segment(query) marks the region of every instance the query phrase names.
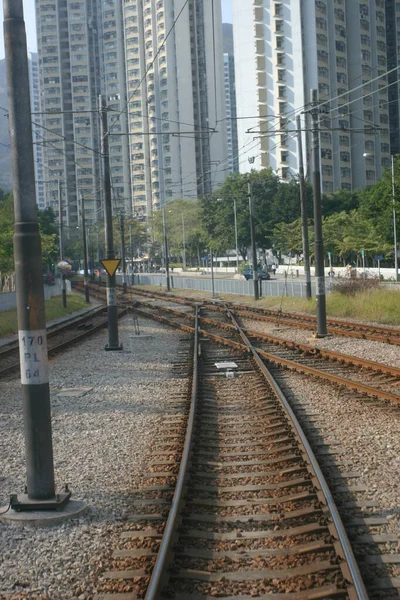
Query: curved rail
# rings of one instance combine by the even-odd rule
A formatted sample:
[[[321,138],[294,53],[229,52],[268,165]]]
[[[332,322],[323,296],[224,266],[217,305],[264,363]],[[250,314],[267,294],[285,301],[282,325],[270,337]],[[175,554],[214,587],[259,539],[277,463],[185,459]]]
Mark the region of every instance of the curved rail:
[[[400,396],[376,387],[332,373],[312,367],[302,362],[272,354],[256,347],[256,352],[265,359],[273,363],[301,373],[307,373],[315,377],[326,380],[338,385],[347,387],[372,397],[377,397],[398,404],[400,403]],[[316,357],[321,356],[335,361],[344,362],[354,366],[360,366],[376,372],[386,373],[396,377],[400,377],[400,370],[393,367],[347,355],[292,342],[281,338],[244,329],[245,334],[260,339],[265,339],[274,343],[308,352]],[[132,309],[145,317],[154,319],[171,326],[177,327],[185,331],[192,332],[193,327],[151,312],[147,312],[135,305]],[[216,335],[201,328],[201,334],[220,343],[232,346],[239,350],[245,349],[243,345],[230,339]],[[193,315],[179,312],[168,308],[151,306],[141,302],[140,306],[148,306],[152,309],[157,308],[158,312],[163,312],[176,318],[193,321]],[[235,330],[235,325],[223,323],[207,318],[199,317],[199,322],[227,330]]]
[[[198,307],[196,307],[194,338],[193,365],[192,388],[191,404],[184,447],[176,486],[171,507],[160,547],[145,598],[148,600],[158,600],[164,581],[166,569],[169,559],[174,536],[182,502],[184,487],[186,482],[192,445],[195,415],[197,403],[198,377],[197,379],[198,367]]]
[[[327,330],[330,334],[360,339],[366,339],[383,343],[388,343],[394,345],[400,345],[400,330],[390,326],[380,325],[370,325],[360,322],[349,321],[331,317],[327,321]],[[298,313],[292,313],[243,305],[231,302],[225,304],[237,314],[251,319],[265,321],[278,322],[282,325],[288,325],[300,328],[312,330],[316,330],[316,317],[313,315],[309,315]],[[135,288],[132,292],[138,295],[157,298],[161,300],[183,304],[192,305],[200,302],[217,310],[224,310],[225,303],[217,300],[194,298],[189,298],[165,292],[144,290]]]
[[[359,600],[368,600],[368,595],[366,590],[355,558],[342,521],[327,483],[316,458],[306,437],[293,411],[279,387],[260,358],[257,351],[251,344],[235,319],[231,312],[228,309],[227,312],[247,347],[251,352],[256,362],[261,370],[268,380],[285,409],[304,447],[325,498],[335,526],[343,553],[350,571],[351,577]]]

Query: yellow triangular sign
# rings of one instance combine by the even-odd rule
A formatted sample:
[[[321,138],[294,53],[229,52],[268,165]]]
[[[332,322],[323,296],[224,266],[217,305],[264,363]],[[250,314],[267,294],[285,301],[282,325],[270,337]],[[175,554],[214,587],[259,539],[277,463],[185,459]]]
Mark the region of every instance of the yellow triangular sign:
[[[120,259],[105,259],[100,261],[109,275],[109,276],[113,276],[117,269],[120,263]]]

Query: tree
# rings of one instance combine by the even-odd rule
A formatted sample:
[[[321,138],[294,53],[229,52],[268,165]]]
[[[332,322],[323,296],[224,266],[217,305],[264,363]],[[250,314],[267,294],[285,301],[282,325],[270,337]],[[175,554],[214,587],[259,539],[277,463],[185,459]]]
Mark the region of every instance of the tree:
[[[185,245],[187,257],[192,257],[199,254],[205,238],[201,216],[201,209],[198,201],[175,199],[167,204],[165,208],[167,235],[169,251],[169,255],[178,258],[183,255],[183,228],[185,233]],[[160,260],[163,246],[163,210],[155,211],[149,220],[150,230],[150,236],[152,240],[152,257],[157,260]]]
[[[342,212],[348,212],[358,208],[359,206],[362,190],[356,190],[352,191],[343,189],[337,191],[332,194],[324,194],[322,197],[322,216],[327,217]]]
[[[41,238],[42,258],[42,262],[46,270],[50,270],[52,266],[56,262],[58,255],[58,248],[59,244],[58,235],[58,229],[56,224],[56,220],[53,208],[49,207],[43,211],[37,210],[39,229]]]
[[[393,207],[392,176],[391,169],[386,169],[381,180],[380,180],[373,186],[364,190],[360,197],[360,212],[364,218],[371,220],[375,223],[377,229],[393,247],[394,236],[393,225]],[[400,193],[400,156],[396,156],[394,161],[395,183],[395,192],[396,214],[397,219],[396,226],[398,232],[400,217],[399,213],[400,205],[399,201]]]
[[[249,174],[231,174],[213,195],[209,198],[202,200],[203,222],[210,242],[212,241],[215,247],[225,250],[235,247],[233,199],[235,198],[237,207],[238,241],[239,251],[245,261],[247,257],[247,250],[250,244],[249,209],[248,188]],[[274,238],[274,227],[280,222],[290,223],[300,216],[300,192],[298,183],[295,179],[289,183],[280,182],[278,177],[273,173],[272,169],[266,169],[259,171],[251,171],[250,176],[252,184],[256,245],[263,250],[271,248]],[[311,186],[306,184],[306,205],[307,213],[310,217],[312,213],[312,193]]]
[[[4,191],[0,189],[0,272],[4,274],[11,273],[14,269],[14,252],[13,245],[14,223],[14,207],[12,194],[4,195]]]
[[[276,251],[280,253],[295,255],[303,254],[301,217],[290,223],[280,223],[275,226],[273,232],[273,245]],[[310,247],[313,243],[313,234],[309,221],[309,241]]]

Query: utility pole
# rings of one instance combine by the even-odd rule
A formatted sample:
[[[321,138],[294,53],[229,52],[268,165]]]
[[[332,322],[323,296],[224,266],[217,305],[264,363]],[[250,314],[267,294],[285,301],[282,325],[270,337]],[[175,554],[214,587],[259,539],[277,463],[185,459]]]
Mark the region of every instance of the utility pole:
[[[165,205],[162,210],[163,220],[163,224],[164,246],[165,261],[166,277],[166,281],[167,291],[170,291],[169,267],[168,247],[167,238],[166,220]]]
[[[233,199],[234,205],[234,215],[235,235],[236,256],[236,272],[239,273],[239,263],[238,242],[238,234],[237,217],[237,213],[236,198]]]
[[[327,335],[326,312],[325,278],[324,265],[324,255],[322,231],[321,202],[320,158],[318,116],[318,92],[314,88],[311,93],[312,139],[313,171],[314,226],[315,234],[314,246],[315,262],[316,286],[317,322],[317,337],[323,337]]]
[[[311,288],[310,260],[309,253],[309,246],[308,229],[306,205],[304,172],[303,155],[301,131],[301,120],[299,114],[296,119],[297,127],[298,157],[299,155],[299,175],[300,197],[301,216],[302,228],[302,239],[304,262],[304,267],[306,286],[306,295],[307,299],[310,299],[312,295]]]
[[[255,240],[255,231],[254,222],[253,205],[252,190],[251,175],[249,175],[248,188],[249,203],[250,223],[251,243],[252,251],[253,273],[254,297],[255,300],[259,300],[258,276],[257,265],[256,243]]]
[[[392,154],[391,159],[392,181],[392,187],[393,209],[393,218],[394,240],[394,250],[395,272],[395,277],[396,283],[398,280],[398,267],[397,244],[397,238],[396,217],[395,194],[395,182],[394,161],[394,157]]]
[[[113,242],[112,215],[111,189],[109,159],[109,140],[108,129],[107,108],[105,96],[99,95],[100,115],[101,154],[102,158],[103,176],[104,201],[105,205],[104,209],[105,227],[106,259],[105,264],[109,261],[115,261]],[[116,277],[115,272],[117,267],[112,267],[107,273],[106,281],[107,293],[108,321],[108,329],[109,343],[105,346],[105,350],[111,351],[116,350],[122,350],[122,345],[119,345],[118,334],[117,302],[116,297]],[[107,263],[112,265],[113,263]]]
[[[89,256],[89,261],[90,279],[93,283],[94,279],[94,256],[93,235],[93,229],[89,227],[88,226],[87,238],[88,236]]]
[[[185,239],[185,235],[184,216],[182,212],[182,227],[183,245],[183,270],[186,270],[186,252]]]
[[[121,256],[122,262],[123,284],[123,293],[127,293],[126,271],[125,250],[125,234],[124,219],[124,215],[120,213],[120,224],[121,246]]]
[[[133,281],[133,244],[132,227],[132,223],[130,223],[129,226],[130,246],[130,254],[131,274],[131,284]]]
[[[87,242],[86,236],[85,215],[84,199],[82,191],[80,192],[81,207],[82,227],[83,246],[84,260],[84,284],[85,298],[85,302],[89,304],[90,303],[89,292],[88,269],[88,265]]]
[[[36,205],[33,148],[26,37],[22,0],[4,0],[4,33],[7,79],[15,220],[14,229],[14,243],[17,301],[18,329],[23,408],[26,465],[27,473],[27,495],[18,496],[12,495],[10,508],[46,510],[60,508],[69,500],[70,493],[55,495],[49,383],[44,293],[42,271],[42,255]]]
[[[213,258],[213,252],[211,247],[210,250],[210,256],[211,272],[212,290],[212,298],[215,298],[215,284],[214,277]]]
[[[62,262],[64,258],[64,253],[63,230],[62,197],[62,193],[61,180],[58,180],[58,193],[59,215],[59,244],[60,262]],[[62,278],[62,304],[64,308],[67,307],[66,281],[65,274],[61,272]]]

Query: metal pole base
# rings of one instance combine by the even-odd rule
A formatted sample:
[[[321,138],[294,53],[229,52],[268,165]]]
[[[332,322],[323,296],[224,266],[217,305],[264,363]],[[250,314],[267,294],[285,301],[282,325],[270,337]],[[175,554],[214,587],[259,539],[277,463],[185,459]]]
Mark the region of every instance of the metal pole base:
[[[123,349],[123,344],[121,344],[117,346],[109,346],[109,344],[106,344],[104,348],[106,352],[107,351],[122,351]]]
[[[18,496],[14,494],[10,496],[10,508],[18,512],[29,511],[38,511],[61,510],[66,506],[71,496],[71,491],[57,494],[52,498],[45,500],[30,499],[27,494],[22,494]]]
[[[314,333],[313,332],[312,337],[316,339],[320,339],[328,337],[332,337],[334,336],[330,333]]]
[[[125,281],[123,284],[123,293],[126,294],[127,292],[127,284]]]

